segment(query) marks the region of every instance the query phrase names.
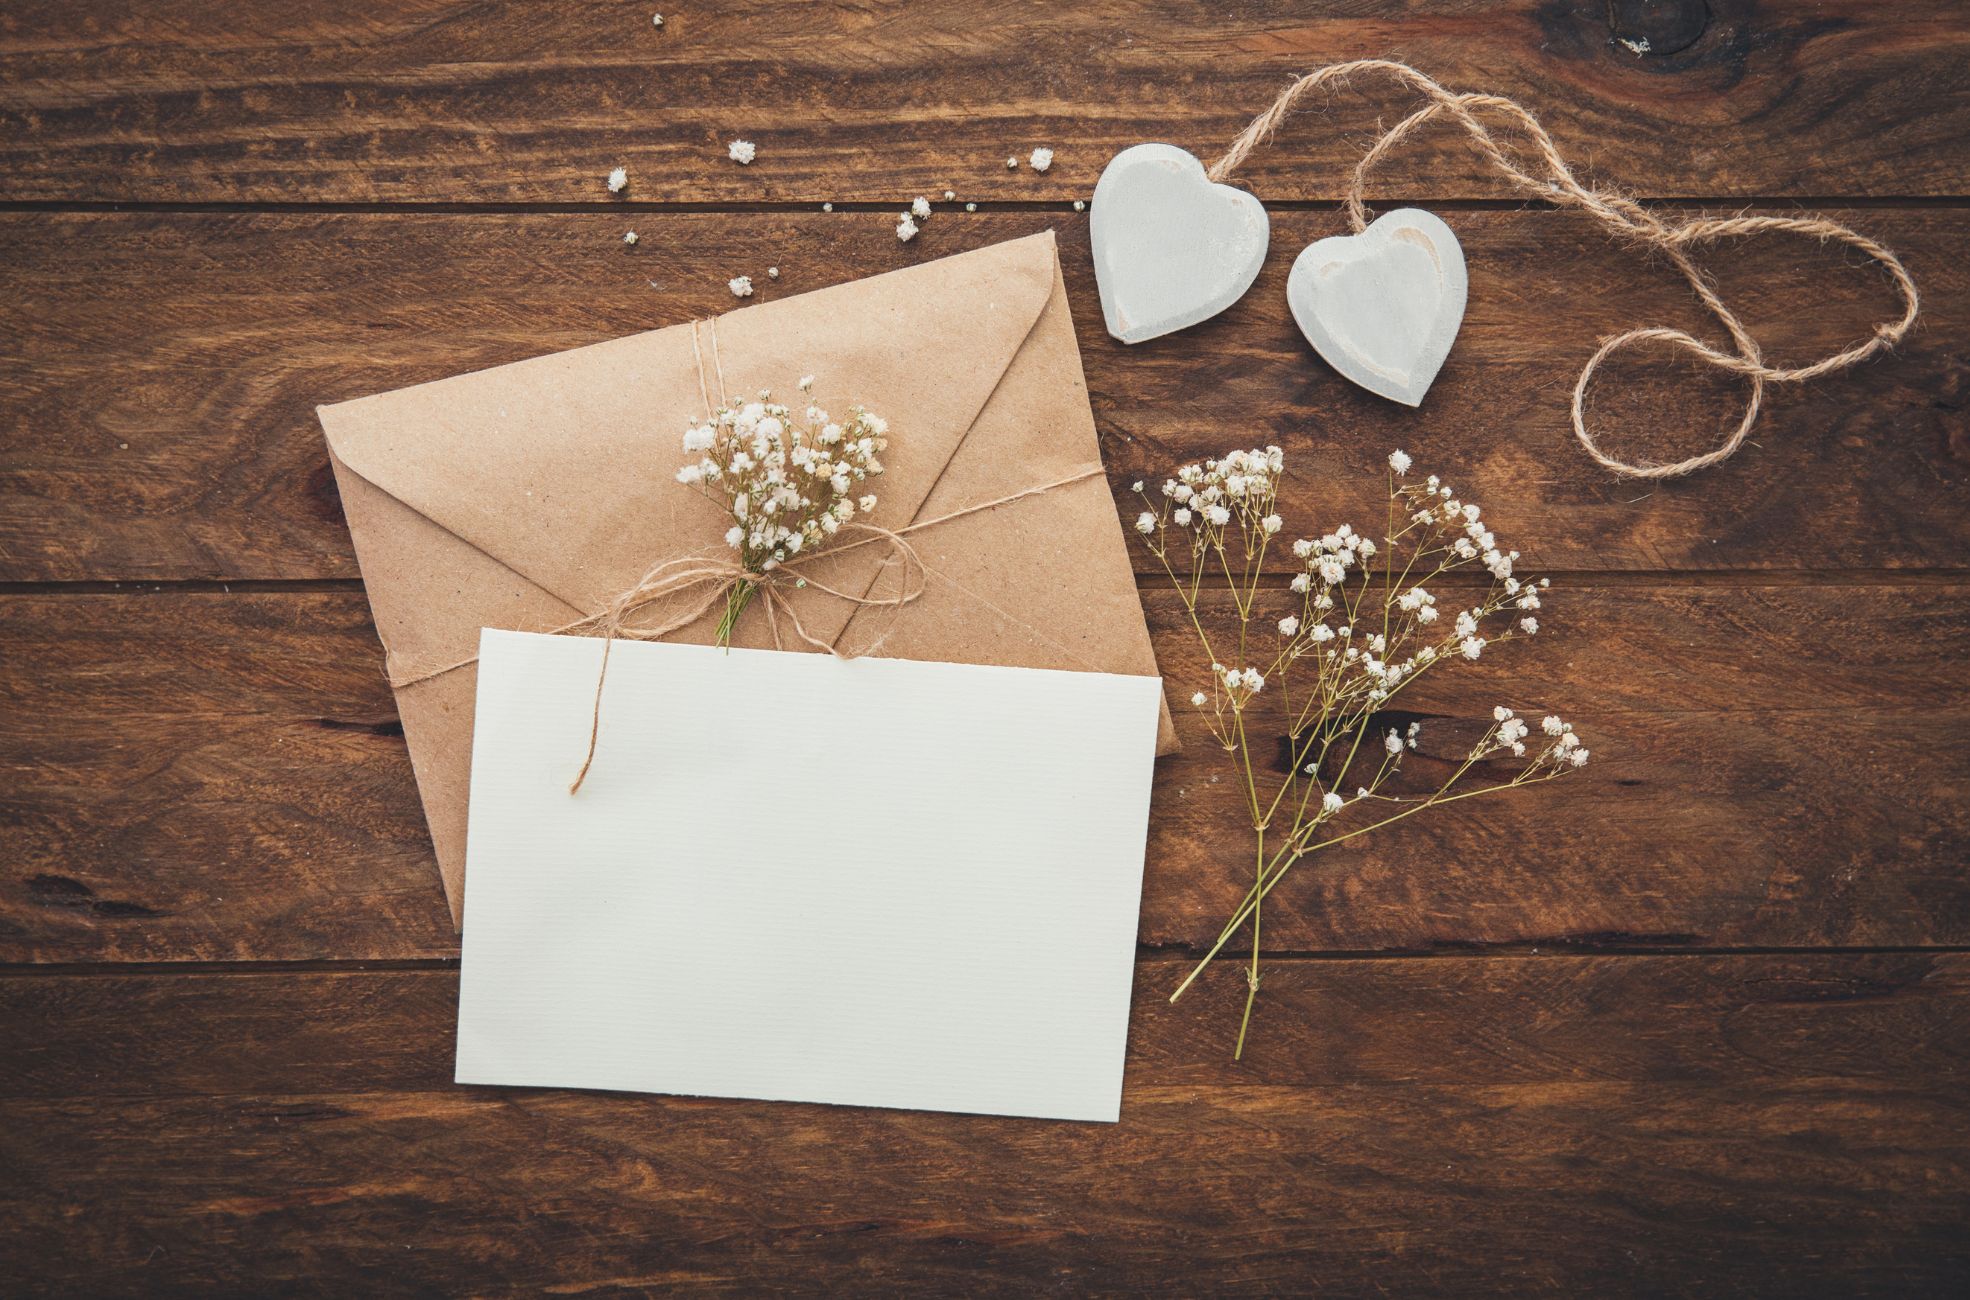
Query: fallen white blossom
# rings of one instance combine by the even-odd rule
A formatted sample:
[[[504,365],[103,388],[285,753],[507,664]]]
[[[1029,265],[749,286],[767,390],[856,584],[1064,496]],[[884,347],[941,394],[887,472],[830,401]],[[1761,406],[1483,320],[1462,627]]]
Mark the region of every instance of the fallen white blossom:
[[[748,165],[756,158],[757,149],[754,143],[741,139],[735,139],[728,146],[728,158],[742,165]]]
[[[624,244],[632,246],[636,245],[639,240],[639,236],[633,229],[625,233],[622,238]]]
[[[607,189],[611,193],[620,193],[625,189],[628,183],[628,175],[625,167],[618,166],[609,173],[606,182]]]
[[[734,296],[742,298],[752,296],[754,291],[752,282],[749,276],[740,275],[728,281],[728,288]]]
[[[919,227],[909,213],[903,213],[900,218],[895,228],[896,237],[903,242],[907,242],[913,239],[919,232]]]
[[[1054,159],[1054,150],[1044,147],[1037,147],[1032,152],[1029,159],[1030,166],[1037,172],[1044,172],[1049,169]]]

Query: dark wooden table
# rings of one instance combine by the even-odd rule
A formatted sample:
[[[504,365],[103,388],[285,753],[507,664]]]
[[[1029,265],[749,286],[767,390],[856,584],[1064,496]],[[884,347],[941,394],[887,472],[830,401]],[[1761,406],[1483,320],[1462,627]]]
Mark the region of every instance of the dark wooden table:
[[[1970,14],[1959,1],[1421,0],[1405,4],[681,3],[658,31],[651,1],[21,0],[0,12],[0,1224],[0,1293],[636,1293],[680,1286],[825,1292],[1956,1292],[1970,1285],[1970,597],[1966,332],[1970,327]],[[1580,717],[1602,762],[1585,777],[1371,838],[1284,886],[1266,915],[1269,981],[1246,1062],[1230,1063],[1240,976],[1226,968],[1173,1008],[1165,996],[1242,890],[1244,841],[1220,755],[1197,743],[1159,768],[1122,1123],[1102,1127],[805,1106],[456,1087],[449,1082],[457,952],[313,406],[720,311],[743,272],[771,299],[1048,228],[1057,229],[1114,485],[1262,435],[1291,449],[1290,517],[1327,524],[1373,508],[1390,447],[1454,478],[1557,587],[1543,636],[1446,685],[1433,707],[1468,714],[1502,697]],[[1274,253],[1252,294],[1211,324],[1131,350],[1102,333],[1079,199],[1118,147],[1164,138],[1211,157],[1295,70],[1377,54],[1525,101],[1590,174],[1671,209],[1829,210],[1900,249],[1925,292],[1925,322],[1893,357],[1774,400],[1751,448],[1697,479],[1640,486],[1598,472],[1569,440],[1564,396],[1597,337],[1638,323],[1706,327],[1669,270],[1612,247],[1579,217],[1512,200],[1447,132],[1416,142],[1375,188],[1445,215],[1468,250],[1471,308],[1451,361],[1420,414],[1352,390],[1309,355],[1282,301],[1292,251],[1343,226],[1334,200],[1372,131],[1410,106],[1370,86],[1313,106],[1243,172],[1274,213]],[[1775,355],[1804,360],[1845,343],[1890,309],[1881,277],[1833,249],[1760,242],[1709,259]],[[1742,392],[1659,357],[1638,357],[1597,390],[1595,411],[1628,451],[1661,455],[1709,446]],[[1197,675],[1180,621],[1145,573],[1149,614],[1174,687]],[[890,230],[909,197],[958,193],[908,246]],[[1041,144],[1059,151],[1051,172],[1003,166]],[[733,137],[759,143],[750,168],[724,158]]]

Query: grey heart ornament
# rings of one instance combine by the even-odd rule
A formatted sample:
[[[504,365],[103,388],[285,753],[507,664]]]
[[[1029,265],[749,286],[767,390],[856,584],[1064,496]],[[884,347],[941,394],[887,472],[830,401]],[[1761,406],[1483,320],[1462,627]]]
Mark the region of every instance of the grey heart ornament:
[[[1357,235],[1325,238],[1302,249],[1289,274],[1286,296],[1297,325],[1318,353],[1342,376],[1376,394],[1416,408],[1437,376],[1460,327],[1467,300],[1467,271],[1460,244],[1448,226],[1428,211],[1406,208],[1388,212]]]
[[[1258,199],[1243,190],[1210,181],[1201,163],[1189,152],[1168,144],[1148,143],[1124,149],[1108,162],[1093,193],[1090,233],[1098,290],[1108,333],[1128,345],[1177,331],[1217,315],[1246,294],[1264,261],[1269,241],[1269,219]]]

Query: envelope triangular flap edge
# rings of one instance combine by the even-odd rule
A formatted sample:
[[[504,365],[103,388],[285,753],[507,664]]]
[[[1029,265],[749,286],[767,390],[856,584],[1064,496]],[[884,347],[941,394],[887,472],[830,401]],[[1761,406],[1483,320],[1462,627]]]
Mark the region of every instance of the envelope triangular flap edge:
[[[658,562],[688,550],[681,537],[718,546],[727,523],[713,504],[674,481],[685,426],[705,413],[704,393],[743,396],[767,387],[793,405],[802,375],[816,376],[816,402],[837,412],[857,403],[884,416],[898,433],[886,455],[877,520],[897,527],[913,518],[1048,303],[1056,275],[1052,231],[871,278],[734,311],[701,326],[679,325],[319,409],[333,456],[351,471],[578,610],[594,611]]]

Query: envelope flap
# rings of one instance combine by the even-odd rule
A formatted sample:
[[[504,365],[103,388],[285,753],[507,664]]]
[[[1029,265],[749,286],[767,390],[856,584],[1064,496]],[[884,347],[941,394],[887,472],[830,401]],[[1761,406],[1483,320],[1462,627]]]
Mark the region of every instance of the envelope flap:
[[[874,521],[900,527],[916,514],[1049,300],[1055,273],[1053,235],[1049,232],[883,275],[734,311],[697,328],[681,325],[323,408],[319,413],[335,456],[362,477],[581,610],[596,610],[659,561],[722,545],[726,522],[712,503],[675,481],[685,426],[705,414],[704,392],[742,396],[767,387],[792,405],[802,375],[816,376],[815,402],[838,413],[857,403],[887,418],[892,430]]]

